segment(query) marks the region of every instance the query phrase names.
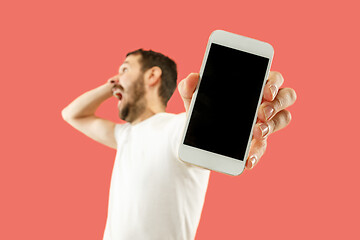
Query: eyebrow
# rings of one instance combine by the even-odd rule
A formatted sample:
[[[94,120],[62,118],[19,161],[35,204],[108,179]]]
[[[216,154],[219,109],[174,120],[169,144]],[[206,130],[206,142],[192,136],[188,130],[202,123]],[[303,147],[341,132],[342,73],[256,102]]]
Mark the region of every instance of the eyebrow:
[[[120,72],[120,68],[125,64],[131,65],[130,64],[130,62],[126,61],[125,60],[121,66],[120,66],[118,71]]]

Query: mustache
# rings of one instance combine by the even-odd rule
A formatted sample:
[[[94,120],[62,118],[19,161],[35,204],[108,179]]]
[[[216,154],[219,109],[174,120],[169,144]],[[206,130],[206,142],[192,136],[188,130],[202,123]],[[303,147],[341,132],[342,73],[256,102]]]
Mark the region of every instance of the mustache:
[[[114,86],[112,88],[113,91],[118,89],[122,92],[124,92],[124,87],[120,84],[116,83],[118,84],[114,84]]]

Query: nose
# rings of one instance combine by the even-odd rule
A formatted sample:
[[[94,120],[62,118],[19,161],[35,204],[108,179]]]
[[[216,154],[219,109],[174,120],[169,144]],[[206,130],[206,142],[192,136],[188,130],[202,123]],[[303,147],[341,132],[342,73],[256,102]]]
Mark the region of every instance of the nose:
[[[119,75],[116,75],[112,77],[108,80],[112,83],[119,83]]]
[[[115,82],[114,88],[117,88],[123,91],[124,91],[123,85],[121,83],[123,80],[120,79],[121,75],[119,74],[115,76],[114,77],[114,84]]]

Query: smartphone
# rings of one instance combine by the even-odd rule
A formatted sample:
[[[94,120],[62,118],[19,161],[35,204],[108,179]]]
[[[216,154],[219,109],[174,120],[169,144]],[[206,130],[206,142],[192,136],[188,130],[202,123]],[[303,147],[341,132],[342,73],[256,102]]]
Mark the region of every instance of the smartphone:
[[[241,174],[245,167],[252,138],[252,131],[257,118],[257,112],[263,96],[263,90],[268,76],[274,53],[273,47],[267,43],[221,30],[216,30],[210,34],[200,72],[200,78],[192,98],[184,131],[179,149],[179,158],[183,161],[211,170],[235,176]]]

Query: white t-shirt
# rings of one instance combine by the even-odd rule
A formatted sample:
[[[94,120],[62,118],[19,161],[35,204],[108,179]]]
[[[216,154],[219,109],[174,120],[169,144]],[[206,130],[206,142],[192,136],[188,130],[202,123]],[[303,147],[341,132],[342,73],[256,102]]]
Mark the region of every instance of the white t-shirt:
[[[115,136],[117,143],[117,152],[112,174],[110,190],[107,221],[103,240],[192,240],[195,236],[204,202],[210,171],[181,161],[178,157],[178,150],[186,119],[185,113],[179,114],[159,113],[133,126],[128,123],[115,125]]]

